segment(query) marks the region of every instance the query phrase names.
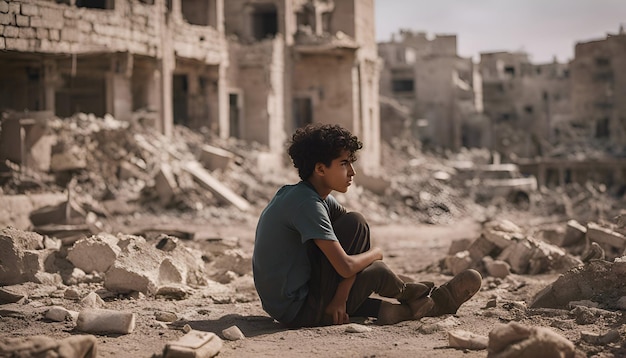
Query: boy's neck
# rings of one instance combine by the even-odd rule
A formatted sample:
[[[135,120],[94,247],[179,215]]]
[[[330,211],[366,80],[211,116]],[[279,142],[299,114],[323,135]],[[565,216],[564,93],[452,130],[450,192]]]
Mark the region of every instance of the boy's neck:
[[[331,190],[325,187],[319,179],[314,175],[312,175],[309,179],[304,182],[306,182],[314,188],[314,189],[322,199],[326,199],[326,197],[330,194]]]

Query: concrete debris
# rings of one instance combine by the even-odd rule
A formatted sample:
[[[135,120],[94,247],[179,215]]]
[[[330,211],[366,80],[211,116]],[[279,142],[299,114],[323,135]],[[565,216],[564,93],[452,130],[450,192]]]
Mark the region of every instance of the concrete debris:
[[[475,334],[471,332],[463,330],[454,330],[448,332],[449,345],[451,348],[464,349],[475,350],[479,350],[486,349],[488,345],[488,337]]]
[[[57,306],[52,306],[47,310],[45,314],[45,318],[54,321],[58,322],[69,321],[75,322],[78,318],[79,312],[69,310],[63,307]]]
[[[135,313],[103,309],[86,309],[79,312],[75,327],[80,331],[91,333],[110,333],[129,334],[135,329],[136,321],[136,317]]]
[[[224,338],[230,341],[235,341],[240,340],[245,338],[245,336],[241,330],[236,326],[232,326],[221,331]]]
[[[620,334],[618,330],[611,330],[603,334],[596,333],[584,331],[582,332],[580,337],[582,341],[594,345],[607,345],[607,344],[619,341],[621,338]]]
[[[562,275],[554,282],[536,294],[531,303],[530,307],[566,308],[570,302],[575,301],[588,300],[601,302],[603,307],[609,309],[619,307],[619,301],[621,297],[626,296],[626,288],[623,284],[623,275],[626,274],[626,257],[616,259],[613,263],[603,260],[593,260],[583,267],[576,267],[566,272]]]
[[[626,247],[626,236],[607,227],[602,226],[592,222],[587,224],[586,240],[588,244],[595,242],[603,249],[606,254],[606,258],[611,261],[617,257],[621,257]]]
[[[444,260],[446,269],[455,274],[467,268],[475,268],[493,277],[504,278],[511,272],[518,274],[536,274],[553,271],[562,272],[582,264],[581,260],[571,255],[558,247],[536,239],[527,235],[515,224],[506,220],[496,220],[485,224],[481,235],[470,244],[466,251],[457,252],[456,254],[447,256]]]
[[[98,272],[99,273],[104,273],[113,265],[121,251],[121,249],[117,246],[118,238],[109,234],[101,234],[78,240],[68,251],[67,258],[75,267],[80,269],[86,273]]]
[[[0,356],[7,357],[61,357],[84,358],[97,358],[97,340],[95,336],[89,335],[75,335],[59,340],[44,336],[39,335],[28,337],[10,337],[0,338]]]
[[[199,158],[200,162],[204,165],[204,167],[211,171],[218,170],[226,170],[230,164],[234,162],[235,156],[232,152],[214,146],[208,145],[203,145],[200,149],[200,153]]]
[[[189,357],[198,358],[209,358],[218,355],[222,347],[222,341],[218,336],[213,333],[194,330],[190,330],[182,337],[176,341],[172,341],[167,343],[163,351],[163,358],[185,358]]]
[[[36,282],[48,281],[46,276],[39,273],[45,273],[44,261],[56,250],[48,249],[44,249],[44,241],[42,236],[36,233],[23,231],[10,227],[0,230],[0,264],[0,285],[11,285],[29,281]]]
[[[373,329],[364,325],[355,323],[351,323],[351,324],[346,325],[345,332],[350,333],[362,333],[371,332],[372,330]]]
[[[104,301],[97,293],[92,291],[80,300],[80,305],[85,308],[91,308],[93,309],[102,308],[106,305]]]
[[[570,341],[548,328],[542,327],[528,327],[516,322],[511,322],[505,325],[501,325],[495,328],[489,333],[488,352],[487,358],[524,358],[545,357],[574,358],[576,355],[575,345]]]
[[[158,312],[155,312],[155,318],[157,321],[164,322],[173,322],[179,319],[175,312],[160,311],[156,311]]]

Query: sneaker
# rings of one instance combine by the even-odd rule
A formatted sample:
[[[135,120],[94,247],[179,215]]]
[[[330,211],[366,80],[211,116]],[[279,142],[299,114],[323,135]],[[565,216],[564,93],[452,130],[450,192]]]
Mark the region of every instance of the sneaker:
[[[434,300],[434,306],[432,310],[425,315],[430,316],[436,316],[446,314],[453,314],[457,312],[458,308],[476,294],[480,289],[482,281],[482,277],[478,271],[471,269],[467,269],[456,275],[449,281],[433,290],[430,297]]]

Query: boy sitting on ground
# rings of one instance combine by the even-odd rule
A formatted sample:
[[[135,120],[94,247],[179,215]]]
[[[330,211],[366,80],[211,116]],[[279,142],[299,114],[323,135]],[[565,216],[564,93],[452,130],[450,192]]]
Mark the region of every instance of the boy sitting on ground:
[[[482,277],[476,270],[465,270],[441,286],[435,288],[431,282],[404,282],[384,263],[382,249],[370,246],[369,225],[360,213],[346,211],[331,194],[332,190],[346,193],[355,174],[353,164],[356,160],[356,152],[362,148],[362,143],[347,130],[337,125],[308,125],[297,130],[292,137],[288,152],[301,179],[299,183],[281,187],[261,214],[257,227],[253,256],[253,272],[255,285],[265,311],[275,319],[289,327],[316,326],[349,323],[351,316],[376,318],[377,324],[393,324],[401,321],[453,313],[480,289]],[[383,297],[398,299],[396,303],[369,297],[373,292]]]

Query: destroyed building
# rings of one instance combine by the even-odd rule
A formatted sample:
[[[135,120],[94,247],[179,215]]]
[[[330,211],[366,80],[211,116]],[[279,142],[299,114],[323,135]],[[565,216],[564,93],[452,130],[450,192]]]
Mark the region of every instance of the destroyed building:
[[[457,53],[457,35],[436,35],[431,39],[423,32],[415,33],[409,30],[401,30],[399,34],[400,40],[394,38],[389,42],[381,42],[378,46],[379,56],[385,61],[381,75],[380,90],[381,96],[393,99],[406,108],[409,114],[408,125],[413,137],[421,140],[424,144],[456,150],[462,147],[481,147],[486,139],[482,137],[486,131],[480,117],[476,101],[475,74],[475,67],[471,59],[460,57]],[[387,117],[382,119],[386,126]]]
[[[482,80],[484,114],[491,120],[492,141],[489,148],[507,155],[513,154],[525,158],[544,154],[548,150],[552,135],[552,126],[559,121],[568,121],[570,117],[570,82],[568,65],[556,61],[545,64],[531,64],[528,54],[523,52],[493,52],[481,54],[480,68]]]
[[[380,161],[378,90],[379,65],[374,34],[374,0],[323,1],[319,0],[172,0],[95,0],[91,1],[1,0],[0,8],[0,110],[14,112],[18,118],[38,116],[34,112],[46,111],[59,117],[68,117],[78,112],[91,113],[99,117],[109,114],[120,120],[129,120],[138,112],[164,134],[171,135],[174,124],[181,124],[197,130],[204,129],[221,138],[232,137],[258,143],[267,148],[266,166],[282,164],[283,144],[293,130],[308,123],[339,123],[360,137],[366,145],[359,163],[364,169],[376,171]],[[30,115],[19,115],[26,110]]]

